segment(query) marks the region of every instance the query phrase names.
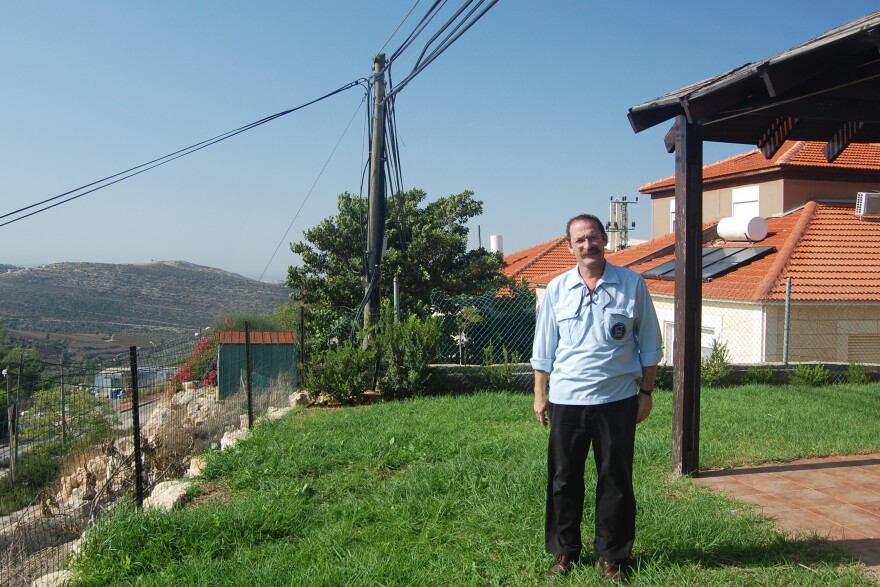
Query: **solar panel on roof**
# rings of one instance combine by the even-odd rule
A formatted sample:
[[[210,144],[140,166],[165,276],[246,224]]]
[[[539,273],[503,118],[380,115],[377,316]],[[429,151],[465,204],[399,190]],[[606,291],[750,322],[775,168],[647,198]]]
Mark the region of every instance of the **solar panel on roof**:
[[[770,246],[762,247],[702,247],[702,281],[708,281],[761,258],[774,251],[776,247]],[[643,277],[665,280],[673,280],[675,273],[675,261],[669,261],[642,273]]]

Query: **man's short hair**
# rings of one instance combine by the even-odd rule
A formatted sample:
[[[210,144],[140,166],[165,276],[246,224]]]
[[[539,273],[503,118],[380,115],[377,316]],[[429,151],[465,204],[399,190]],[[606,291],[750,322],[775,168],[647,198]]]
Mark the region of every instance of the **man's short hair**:
[[[569,242],[571,242],[570,229],[571,224],[577,221],[592,221],[597,225],[601,234],[607,238],[607,236],[604,225],[600,219],[596,216],[591,214],[581,214],[572,218],[567,222],[566,229],[566,237]]]

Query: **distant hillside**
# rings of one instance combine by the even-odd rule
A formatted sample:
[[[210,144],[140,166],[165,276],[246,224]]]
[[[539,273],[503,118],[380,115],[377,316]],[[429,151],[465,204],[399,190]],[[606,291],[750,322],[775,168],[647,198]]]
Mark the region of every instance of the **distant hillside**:
[[[216,319],[231,313],[249,313],[272,312],[278,304],[289,300],[287,289],[280,285],[261,283],[226,271],[179,261],[161,261],[135,265],[87,263],[61,263],[26,269],[3,265],[14,270],[0,272],[0,320],[8,330],[94,334],[99,336],[122,335],[146,336],[156,340],[172,338],[208,325]]]

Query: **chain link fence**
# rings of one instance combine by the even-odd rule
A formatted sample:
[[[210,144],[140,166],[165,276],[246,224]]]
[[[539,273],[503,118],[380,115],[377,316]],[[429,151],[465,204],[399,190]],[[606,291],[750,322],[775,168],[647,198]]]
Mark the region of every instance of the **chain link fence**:
[[[880,369],[880,304],[873,302],[808,299],[822,297],[799,292],[798,280],[792,279],[774,300],[750,300],[747,295],[754,287],[743,283],[740,291],[733,285],[724,299],[713,299],[704,295],[701,308],[701,354],[704,361],[722,358],[734,368],[733,382],[741,381],[786,383],[796,373],[811,375],[816,382],[836,383],[860,382]],[[654,294],[653,298],[664,338],[664,364],[671,366],[674,323],[674,296]]]
[[[84,530],[125,499],[137,504],[161,481],[186,476],[192,456],[220,447],[225,439],[249,427],[257,416],[289,406],[289,396],[299,386],[302,347],[291,332],[286,339],[279,333],[233,333],[228,330],[137,350],[91,369],[47,365],[39,381],[18,377],[13,369],[3,380],[10,403],[0,426],[0,585],[27,585],[64,562]],[[784,298],[761,302],[737,297],[735,292],[721,300],[703,296],[701,349],[705,362],[720,358],[731,367],[727,383],[743,381],[786,383],[801,369],[810,369],[822,384],[876,380],[880,371],[880,305],[856,301],[828,302],[800,299],[796,280]],[[445,296],[441,291],[432,292],[430,303],[441,330],[437,364],[463,375],[447,386],[446,391],[469,388],[531,390],[533,378],[530,363],[537,309],[535,293],[523,287],[476,295]],[[674,324],[674,296],[663,294],[652,295],[664,338],[665,361],[661,368],[661,385],[669,386]]]
[[[800,298],[796,279],[778,299],[754,301],[748,298],[754,288],[744,283],[739,293],[734,286],[723,300],[703,296],[701,324],[701,355],[706,364],[721,362],[729,366],[729,375],[723,383],[760,382],[786,383],[794,376],[806,374],[813,382],[840,383],[876,379],[880,366],[880,304],[855,301],[822,301]],[[532,374],[529,367],[537,308],[535,294],[524,290],[502,290],[478,296],[445,296],[437,290],[431,294],[431,307],[441,326],[441,339],[437,363],[470,366],[477,379],[487,367],[496,369],[505,365],[514,366],[516,389],[531,390]],[[661,366],[661,385],[670,387],[674,328],[674,295],[654,293],[652,297],[663,336],[664,356]]]
[[[61,565],[74,550],[82,533],[103,515],[125,500],[139,506],[158,483],[187,476],[192,458],[240,437],[257,416],[290,406],[290,396],[299,385],[300,346],[293,333],[206,333],[202,336],[135,350],[90,369],[46,364],[40,379],[27,380],[10,371],[5,379],[10,404],[4,411],[5,427],[0,429],[0,586],[27,585]]]

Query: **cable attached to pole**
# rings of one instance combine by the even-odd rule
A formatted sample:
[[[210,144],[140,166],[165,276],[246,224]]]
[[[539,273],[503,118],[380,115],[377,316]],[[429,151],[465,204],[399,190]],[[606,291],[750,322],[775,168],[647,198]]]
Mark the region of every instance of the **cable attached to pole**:
[[[77,194],[50,205],[1,223],[0,227],[5,226],[66,203],[140,174],[215,144],[316,103],[359,85],[364,84],[367,80],[361,78],[306,103],[272,115],[176,151],[164,156],[106,177],[55,196],[8,213],[0,215],[0,219],[6,218],[37,207],[73,194]],[[93,186],[98,186],[81,193],[77,193]],[[115,178],[119,178],[112,181],[108,181]]]

